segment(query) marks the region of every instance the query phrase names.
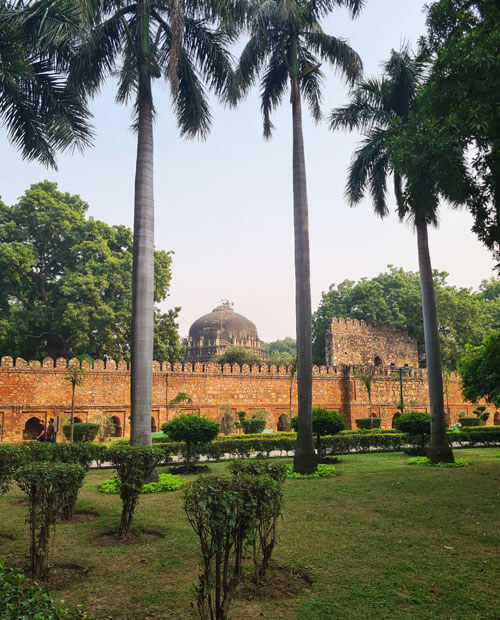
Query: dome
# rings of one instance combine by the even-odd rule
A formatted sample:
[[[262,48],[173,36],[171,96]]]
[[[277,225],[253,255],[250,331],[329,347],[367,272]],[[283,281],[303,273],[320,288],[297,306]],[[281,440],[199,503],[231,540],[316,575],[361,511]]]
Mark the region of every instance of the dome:
[[[237,345],[256,352],[263,356],[262,347],[255,324],[245,317],[235,312],[231,307],[220,305],[215,308],[209,313],[196,320],[190,327],[186,355],[186,360],[204,362],[212,360],[215,356],[220,355],[229,345]]]

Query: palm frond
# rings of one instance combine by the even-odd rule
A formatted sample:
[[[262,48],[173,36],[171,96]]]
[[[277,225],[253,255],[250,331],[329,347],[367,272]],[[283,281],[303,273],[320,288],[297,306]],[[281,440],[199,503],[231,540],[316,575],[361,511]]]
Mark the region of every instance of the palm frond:
[[[284,61],[281,49],[277,49],[270,59],[267,69],[262,79],[261,94],[261,109],[263,116],[263,122],[264,136],[266,139],[270,138],[274,127],[270,119],[271,112],[281,103],[286,89],[289,74],[287,66]]]
[[[322,104],[322,95],[321,88],[324,77],[323,73],[317,68],[302,75],[300,82],[300,88],[303,95],[308,104],[312,116],[316,124],[322,120],[321,102]]]
[[[340,72],[345,77],[348,82],[353,83],[358,79],[362,71],[362,62],[359,56],[348,44],[344,39],[328,35],[322,32],[305,32],[302,36],[309,50],[320,57],[324,61],[326,61]]]
[[[182,50],[179,57],[178,68],[179,87],[177,95],[174,100],[174,107],[181,135],[187,137],[193,137],[198,136],[202,138],[206,137],[210,129],[211,119],[207,96],[203,85],[197,75],[196,69],[188,55]]]

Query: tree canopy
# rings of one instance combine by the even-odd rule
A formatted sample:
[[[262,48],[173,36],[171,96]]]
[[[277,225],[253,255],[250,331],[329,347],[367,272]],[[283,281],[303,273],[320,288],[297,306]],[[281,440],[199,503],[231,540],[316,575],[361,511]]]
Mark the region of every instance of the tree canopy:
[[[112,226],[86,216],[88,205],[78,196],[58,191],[56,184],[45,181],[31,186],[14,206],[9,207],[0,202],[0,349],[2,354],[32,359],[88,355],[93,358],[129,359],[129,341],[131,310],[132,232],[124,226]],[[157,350],[170,362],[182,357],[175,321],[178,308],[165,314],[157,313]],[[159,302],[166,297],[171,277],[171,252],[155,251],[155,300]]]
[[[224,352],[224,353],[215,358],[216,363],[221,364],[227,363],[230,364],[249,364],[247,365],[259,364],[263,362],[261,358],[256,352],[249,350],[242,346],[236,345],[230,345]]]
[[[462,382],[462,392],[465,399],[475,402],[481,398],[485,398],[496,407],[500,407],[500,329],[484,339],[481,345],[477,347],[469,346],[459,363],[459,370]]]
[[[410,335],[416,339],[421,363],[425,366],[424,340],[419,275],[390,265],[388,271],[371,278],[363,278],[356,282],[347,279],[337,285],[332,284],[327,292],[323,292],[319,306],[313,317],[313,359],[316,364],[325,364],[324,335],[332,317],[343,317],[357,319],[398,329],[407,329]],[[479,345],[484,337],[493,330],[500,329],[500,281],[493,279],[483,281],[477,291],[456,287],[447,283],[448,273],[434,271],[434,283],[439,323],[440,341],[444,367],[454,370],[467,344]]]

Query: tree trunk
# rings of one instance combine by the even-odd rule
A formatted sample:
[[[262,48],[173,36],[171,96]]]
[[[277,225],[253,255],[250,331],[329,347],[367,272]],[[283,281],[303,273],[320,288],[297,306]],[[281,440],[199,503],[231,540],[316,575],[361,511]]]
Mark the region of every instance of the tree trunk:
[[[299,473],[313,473],[317,466],[317,459],[314,449],[312,426],[312,336],[309,247],[307,194],[305,162],[302,128],[300,90],[298,77],[291,77],[291,96],[293,127],[293,187],[294,209],[295,262],[296,297],[297,374],[298,406],[298,428],[294,462],[294,470]]]
[[[138,133],[135,190],[132,299],[131,362],[131,445],[151,445],[152,364],[153,358],[153,295],[154,273],[154,205],[153,182],[153,109],[150,77],[145,58],[141,57],[138,63],[139,74],[138,97]]]
[[[433,462],[454,462],[453,452],[447,440],[444,410],[443,386],[437,315],[430,257],[426,222],[417,220],[416,225],[422,305],[424,328],[425,350],[426,355],[430,412],[430,427],[431,431],[428,458]]]

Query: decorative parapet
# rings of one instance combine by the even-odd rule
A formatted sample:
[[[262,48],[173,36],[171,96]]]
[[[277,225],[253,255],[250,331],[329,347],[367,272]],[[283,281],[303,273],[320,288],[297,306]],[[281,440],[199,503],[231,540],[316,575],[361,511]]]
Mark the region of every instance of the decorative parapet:
[[[182,363],[176,361],[173,365],[165,361],[161,362],[153,361],[153,373],[160,373],[222,375],[248,375],[266,377],[290,376],[290,367],[270,365],[263,363],[259,365],[248,365],[228,364],[220,365],[213,362],[192,364],[188,362]],[[17,370],[25,372],[43,372],[47,370],[64,371],[68,366],[79,365],[89,372],[125,372],[129,370],[129,365],[126,360],[105,360],[97,359],[92,362],[85,360],[81,362],[75,358],[68,360],[59,357],[55,362],[52,358],[46,358],[41,362],[37,360],[27,361],[21,358],[14,359],[9,356],[2,356],[0,360],[0,370]],[[356,372],[361,371],[364,367],[340,367],[312,366],[312,373],[314,377],[348,376],[354,379]],[[391,377],[397,380],[398,376],[397,371],[385,367],[375,368],[370,367],[373,371],[373,379]],[[427,370],[420,368],[407,368],[403,374],[403,379],[408,378],[427,379]],[[459,381],[458,373],[450,372],[450,381]],[[346,321],[349,319],[338,319]]]

